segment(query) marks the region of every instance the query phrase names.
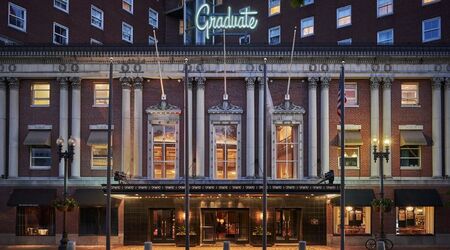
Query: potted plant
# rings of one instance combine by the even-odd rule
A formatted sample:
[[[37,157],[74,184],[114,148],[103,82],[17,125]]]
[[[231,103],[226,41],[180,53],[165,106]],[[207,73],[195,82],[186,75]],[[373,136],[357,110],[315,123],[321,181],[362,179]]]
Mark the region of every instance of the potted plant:
[[[380,212],[381,209],[383,209],[383,212],[389,212],[391,211],[393,206],[393,202],[392,200],[387,198],[382,198],[384,199],[374,199],[371,204],[373,208],[374,208],[376,212]]]
[[[177,231],[176,233],[175,240],[176,246],[186,246],[186,228],[184,224],[177,227]],[[198,245],[198,236],[196,232],[191,229],[189,233],[190,239],[190,246],[194,246]]]
[[[73,211],[74,208],[78,207],[78,203],[77,202],[74,198],[68,197],[64,200],[65,199],[57,199],[53,201],[52,206],[58,210],[59,211],[65,211],[69,212]]]
[[[255,227],[252,233],[252,241],[251,241],[253,246],[262,246],[263,238],[263,227],[260,225]],[[267,231],[267,245],[272,247],[273,243],[271,232]]]

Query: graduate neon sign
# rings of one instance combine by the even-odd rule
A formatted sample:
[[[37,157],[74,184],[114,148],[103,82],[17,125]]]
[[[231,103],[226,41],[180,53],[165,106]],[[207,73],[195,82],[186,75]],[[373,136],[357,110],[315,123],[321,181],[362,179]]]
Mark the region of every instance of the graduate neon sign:
[[[232,13],[231,7],[227,7],[227,13],[225,14],[211,13],[211,7],[207,4],[203,4],[197,11],[195,17],[195,24],[198,30],[205,31],[205,35],[208,40],[210,38],[211,30],[216,30],[229,29],[233,30],[238,29],[255,29],[258,23],[258,19],[254,16],[259,13],[256,11],[251,11],[250,8],[245,8],[240,10],[239,13]]]

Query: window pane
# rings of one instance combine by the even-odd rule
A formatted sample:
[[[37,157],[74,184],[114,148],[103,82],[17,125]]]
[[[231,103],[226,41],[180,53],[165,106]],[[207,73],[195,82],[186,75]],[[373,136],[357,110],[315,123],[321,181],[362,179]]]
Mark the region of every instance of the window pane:
[[[396,207],[397,219],[397,226],[396,235],[415,235],[434,234],[434,207],[415,207],[412,206],[408,207]]]
[[[35,147],[31,149],[31,166],[34,167],[51,167],[51,149],[49,148],[43,148]]]
[[[347,206],[345,209],[345,224],[344,226],[345,230],[345,234],[350,235],[365,235],[371,233],[371,207],[357,207]],[[338,234],[340,233],[340,207],[335,206],[333,209],[333,229],[334,227],[333,233]]]
[[[156,161],[163,161],[163,156],[162,145],[159,144],[155,144],[153,148],[153,160]]]
[[[154,178],[157,179],[162,179],[163,177],[163,163],[155,162],[154,163]]]
[[[55,219],[55,212],[54,208],[43,206],[35,206],[31,207],[25,206],[17,206],[16,230],[17,236],[37,236],[54,235],[55,233],[54,229]]]
[[[175,164],[174,162],[170,163],[172,162],[167,162],[165,165],[165,178],[170,179],[174,179],[176,177],[175,168]]]

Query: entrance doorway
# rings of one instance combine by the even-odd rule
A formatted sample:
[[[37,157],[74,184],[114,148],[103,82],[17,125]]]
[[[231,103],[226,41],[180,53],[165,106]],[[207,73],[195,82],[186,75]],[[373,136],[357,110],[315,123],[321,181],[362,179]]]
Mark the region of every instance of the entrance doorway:
[[[175,209],[150,209],[149,214],[149,226],[150,224],[149,233],[149,240],[156,243],[167,243],[175,241]]]
[[[298,242],[301,238],[301,209],[294,209],[288,208],[290,209],[275,209],[275,238],[276,242]]]
[[[249,209],[202,209],[202,223],[201,227],[202,235],[202,242],[208,244],[214,243],[217,241],[248,242],[249,232]]]

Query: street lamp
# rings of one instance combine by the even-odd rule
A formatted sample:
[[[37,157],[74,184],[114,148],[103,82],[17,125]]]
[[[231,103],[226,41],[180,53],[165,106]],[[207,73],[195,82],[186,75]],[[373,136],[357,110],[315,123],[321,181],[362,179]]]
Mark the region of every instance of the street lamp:
[[[64,142],[63,138],[59,137],[56,141],[56,143],[58,147],[58,152],[59,162],[64,158],[65,162],[64,167],[64,187],[63,198],[64,202],[66,202],[67,196],[67,175],[68,163],[73,160],[74,150],[74,149],[76,142],[72,137],[69,138],[68,143],[68,148],[67,150],[63,152],[62,150]],[[65,250],[67,247],[68,239],[66,229],[66,211],[64,208],[63,213],[63,230],[62,239],[60,240],[60,244],[58,248],[60,250]]]
[[[387,163],[389,160],[389,153],[390,155],[389,147],[390,141],[387,139],[384,140],[384,143],[385,151],[377,151],[378,141],[375,137],[373,140],[373,154],[375,163],[379,158],[380,160],[380,193],[381,201],[385,200],[384,199],[384,177],[383,158],[385,158]],[[381,240],[386,238],[384,231],[384,210],[382,207],[380,210],[380,236]]]

